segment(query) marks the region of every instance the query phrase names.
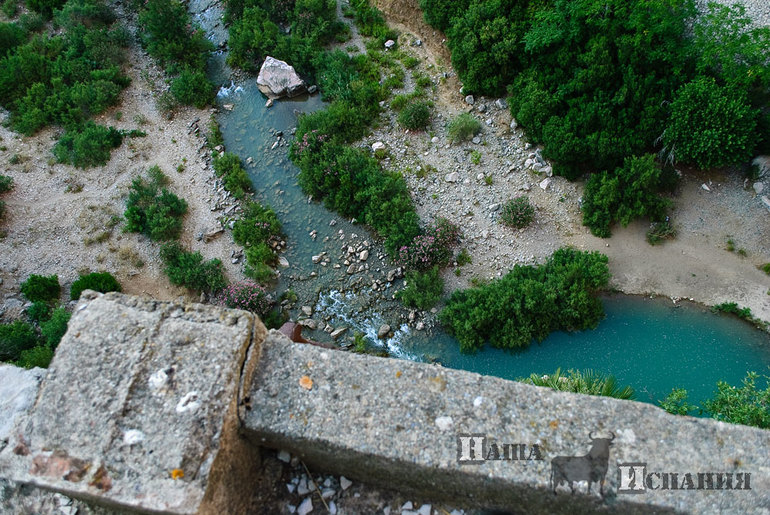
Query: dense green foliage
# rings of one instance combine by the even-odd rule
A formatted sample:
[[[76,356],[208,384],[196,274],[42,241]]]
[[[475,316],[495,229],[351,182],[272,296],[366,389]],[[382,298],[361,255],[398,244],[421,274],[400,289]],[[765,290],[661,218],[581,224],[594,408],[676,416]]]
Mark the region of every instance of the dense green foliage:
[[[163,187],[167,179],[161,172],[159,167],[155,166],[148,171],[149,179],[137,178],[133,180],[126,202],[126,208],[124,215],[126,222],[125,230],[129,232],[140,232],[157,241],[167,240],[177,238],[181,230],[183,217],[187,210],[187,203]]]
[[[588,226],[593,234],[600,237],[610,237],[610,225],[616,221],[625,227],[636,218],[648,217],[654,222],[662,222],[671,203],[659,195],[668,186],[661,169],[656,163],[653,155],[649,154],[641,157],[631,157],[626,159],[623,166],[612,172],[606,171],[593,174],[588,180],[584,191],[582,208],[584,225]]]
[[[561,369],[557,369],[553,374],[545,375],[532,374],[527,378],[518,379],[518,381],[538,386],[548,387],[554,390],[623,399],[634,399],[634,390],[629,386],[621,387],[614,376],[601,374],[592,370],[568,370],[566,374],[562,373]]]
[[[580,252],[566,247],[555,252],[545,264],[537,266],[517,266],[503,278],[482,286],[454,292],[440,314],[440,320],[455,336],[460,342],[461,350],[467,352],[479,349],[487,340],[494,347],[513,349],[528,346],[533,339],[541,341],[553,330],[579,330],[595,327],[603,316],[603,308],[595,293],[607,285],[609,274],[606,256],[595,252]]]
[[[20,289],[23,295],[30,301],[34,303],[39,301],[46,302],[53,302],[59,299],[61,292],[61,288],[57,275],[44,276],[32,274],[20,285]]]
[[[120,292],[122,289],[120,284],[114,276],[108,272],[94,272],[84,275],[80,275],[78,279],[74,281],[71,287],[70,297],[73,301],[79,299],[82,292],[87,289],[103,293],[114,291]]]
[[[255,313],[263,318],[270,310],[272,303],[271,297],[261,285],[252,281],[244,281],[237,283],[231,284],[221,290],[217,297],[217,301],[221,304],[229,308],[240,309]]]
[[[213,162],[214,169],[217,176],[223,178],[225,188],[233,194],[236,198],[241,199],[245,198],[248,192],[253,190],[252,184],[242,164],[240,159],[236,154],[225,152],[224,154],[215,156]]]
[[[437,218],[435,222],[427,227],[423,233],[414,237],[410,243],[399,248],[398,257],[398,263],[408,269],[429,270],[435,266],[442,267],[448,265],[452,256],[452,247],[459,242],[460,228],[445,218]]]
[[[72,314],[63,307],[59,307],[52,311],[48,320],[40,323],[40,330],[42,338],[46,346],[52,350],[55,350],[66,331],[68,322]]]
[[[17,360],[21,357],[21,353],[26,350],[31,349],[37,345],[38,341],[34,327],[26,322],[17,320],[8,324],[0,324],[0,361],[8,362]]]
[[[500,219],[501,223],[510,227],[517,228],[523,228],[529,225],[534,219],[535,210],[527,196],[520,196],[512,199],[504,204],[501,212]]]
[[[688,394],[685,389],[677,388],[658,404],[671,414],[685,415],[699,411],[707,414],[713,418],[727,422],[770,429],[770,384],[766,384],[764,391],[756,383],[759,376],[756,372],[748,372],[740,387],[733,386],[723,381],[717,382],[717,389],[713,397],[705,401],[702,409],[688,402]]]
[[[271,208],[255,202],[247,202],[243,207],[243,213],[240,219],[236,220],[232,229],[233,238],[236,243],[244,247],[246,258],[246,275],[261,283],[265,283],[274,277],[274,273],[271,267],[276,264],[278,257],[275,248],[281,237],[281,225],[275,213]]]
[[[451,25],[452,19],[463,15],[471,2],[470,0],[419,0],[419,5],[424,12],[425,22],[445,32]]]
[[[185,250],[176,242],[168,242],[161,247],[160,255],[164,265],[164,270],[172,284],[185,287],[196,292],[216,293],[227,285],[220,259],[212,259],[204,262],[202,255],[198,252],[190,252]]]
[[[426,271],[413,270],[406,273],[406,287],[396,294],[398,299],[407,307],[416,308],[423,310],[428,310],[438,303],[443,293],[444,281],[440,276],[438,266],[434,266]]]
[[[52,360],[54,352],[48,345],[37,345],[21,352],[19,358],[15,363],[17,366],[29,369],[36,367],[47,368]]]
[[[115,16],[102,0],[70,0],[55,15],[55,24],[63,29],[50,35],[30,35],[23,23],[3,24],[0,30],[0,104],[11,112],[9,123],[12,128],[28,136],[51,124],[63,126],[66,130],[54,153],[62,161],[84,167],[104,163],[109,157],[111,149],[119,145],[122,138],[116,130],[94,125],[89,118],[102,112],[117,102],[119,93],[130,81],[120,70],[124,60],[124,48],[129,42],[128,32],[115,22]],[[43,3],[37,7],[48,16],[64,2]]]
[[[462,113],[450,121],[447,129],[449,138],[452,143],[459,143],[470,139],[481,131],[481,123],[472,115],[468,113]]]
[[[428,103],[421,101],[415,101],[406,105],[399,114],[397,120],[400,125],[406,129],[415,130],[424,129],[430,122],[430,117],[431,115]]]
[[[171,92],[175,99],[181,103],[201,108],[213,101],[216,88],[206,75],[206,65],[209,54],[214,48],[201,29],[193,25],[191,17],[185,4],[177,0],[146,0],[139,12],[140,37],[147,51],[165,67],[169,73],[176,76],[171,84]]]

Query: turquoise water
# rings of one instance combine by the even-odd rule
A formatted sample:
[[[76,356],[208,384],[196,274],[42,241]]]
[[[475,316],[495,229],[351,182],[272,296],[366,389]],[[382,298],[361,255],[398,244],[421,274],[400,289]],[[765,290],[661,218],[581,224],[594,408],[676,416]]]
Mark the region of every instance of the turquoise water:
[[[487,348],[473,355],[462,355],[455,339],[439,329],[417,332],[398,322],[404,319],[406,311],[390,299],[390,292],[376,293],[364,287],[359,294],[341,293],[347,279],[344,268],[320,267],[311,263],[311,256],[326,250],[332,257],[340,253],[339,231],[372,240],[372,235],[363,228],[343,220],[316,202],[309,202],[297,184],[298,171],[287,157],[287,145],[270,150],[276,139],[274,131],[282,131],[287,140],[300,112],[312,111],[323,107],[318,96],[278,102],[270,109],[264,107],[264,100],[252,78],[245,82],[221,91],[220,104],[233,104],[232,111],[223,110],[218,118],[228,150],[237,153],[245,161],[250,156],[254,163],[248,169],[260,200],[271,205],[280,216],[289,247],[284,255],[291,265],[283,273],[278,286],[279,292],[290,287],[300,296],[297,305],[314,305],[315,318],[328,317],[331,325],[364,333],[372,343],[386,348],[394,356],[407,359],[441,362],[444,366],[512,379],[535,373],[548,374],[558,368],[592,369],[615,375],[619,383],[635,388],[637,400],[651,402],[661,399],[676,386],[690,390],[690,401],[697,403],[712,395],[717,381],[724,380],[737,385],[749,370],[770,374],[770,336],[733,317],[715,315],[693,304],[675,306],[669,301],[613,295],[604,299],[606,317],[596,330],[570,334],[556,333],[540,344],[534,344],[526,351],[513,353]],[[388,322],[395,330],[394,337],[386,341],[376,340],[377,327]],[[329,339],[321,330],[305,335],[318,340]],[[319,231],[315,239],[308,237],[311,230]]]

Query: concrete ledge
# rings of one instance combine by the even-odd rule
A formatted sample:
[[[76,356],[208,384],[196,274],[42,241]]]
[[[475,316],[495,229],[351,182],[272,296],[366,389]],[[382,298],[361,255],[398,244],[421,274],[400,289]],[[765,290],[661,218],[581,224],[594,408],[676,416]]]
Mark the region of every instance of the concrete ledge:
[[[329,471],[415,493],[464,501],[474,505],[503,509],[517,513],[569,513],[599,511],[630,513],[663,512],[721,513],[770,513],[770,431],[687,417],[676,417],[648,404],[556,392],[496,378],[424,364],[338,352],[290,342],[286,337],[272,330],[262,347],[262,355],[250,392],[251,409],[241,411],[247,431],[258,443],[290,451]],[[551,483],[551,460],[558,456],[585,456],[592,447],[591,436],[610,440],[603,496],[598,483],[574,483],[574,495],[564,482],[554,492]],[[458,434],[482,434],[502,444],[524,444],[511,453],[526,459],[486,461],[480,464],[458,464]],[[677,473],[677,486],[688,486],[685,474],[690,473],[694,488],[698,488],[698,473],[732,473],[732,490],[661,490],[662,478],[656,473]],[[630,490],[630,473],[637,472],[640,480],[652,473],[652,486],[659,489],[635,494],[619,493],[621,465],[646,463],[646,470],[626,468],[625,490]],[[530,459],[535,444],[542,453],[543,460]],[[745,488],[748,475],[750,489],[734,489],[739,484]],[[715,475],[703,477],[703,481],[716,481]]]
[[[0,457],[0,476],[21,484],[29,484],[108,507],[148,513],[242,513],[247,499],[234,493],[252,480],[259,451],[238,436],[237,408],[242,370],[254,368],[245,360],[258,358],[258,346],[267,331],[250,313],[194,304],[182,305],[136,298],[113,293],[104,295],[88,292],[81,298],[44,380],[32,411],[16,428]]]

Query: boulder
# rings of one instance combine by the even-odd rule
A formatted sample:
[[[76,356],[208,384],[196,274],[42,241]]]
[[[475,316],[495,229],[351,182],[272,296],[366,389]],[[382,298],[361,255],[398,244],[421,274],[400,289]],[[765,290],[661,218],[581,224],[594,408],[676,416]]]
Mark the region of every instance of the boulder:
[[[391,330],[391,327],[387,324],[382,324],[379,328],[377,334],[378,339],[383,339],[387,337]]]
[[[281,98],[285,96],[292,97],[300,94],[306,91],[305,84],[298,75],[292,66],[287,63],[268,56],[262,65],[257,80],[257,84],[260,91],[271,99]]]

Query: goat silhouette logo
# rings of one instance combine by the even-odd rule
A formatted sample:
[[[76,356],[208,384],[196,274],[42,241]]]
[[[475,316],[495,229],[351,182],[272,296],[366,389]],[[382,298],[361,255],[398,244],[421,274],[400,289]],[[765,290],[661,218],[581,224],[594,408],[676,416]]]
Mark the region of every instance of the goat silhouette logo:
[[[590,493],[592,483],[599,483],[599,494],[603,497],[603,489],[605,477],[608,469],[609,457],[609,448],[615,437],[614,433],[610,432],[612,438],[595,438],[592,431],[589,435],[591,447],[587,454],[583,456],[556,456],[551,461],[551,487],[554,493],[559,485],[566,482],[574,495],[574,483],[582,481],[588,481],[588,493]]]

